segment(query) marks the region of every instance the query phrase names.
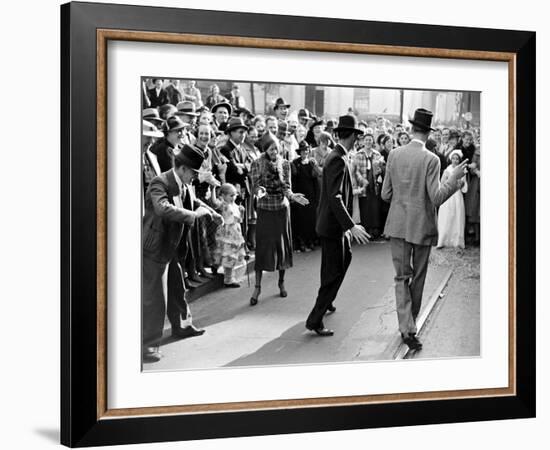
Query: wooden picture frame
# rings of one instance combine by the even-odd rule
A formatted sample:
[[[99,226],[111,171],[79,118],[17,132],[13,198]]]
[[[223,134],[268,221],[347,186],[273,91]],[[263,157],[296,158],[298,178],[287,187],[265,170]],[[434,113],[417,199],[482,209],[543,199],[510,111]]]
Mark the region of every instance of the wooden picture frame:
[[[69,447],[337,430],[376,427],[535,417],[535,152],[523,149],[535,149],[535,33],[531,32],[299,17],[87,3],[70,3],[61,6],[61,139],[62,143],[61,172],[61,259],[62,263],[61,360],[61,442]],[[106,317],[107,229],[106,214],[107,128],[106,105],[107,43],[114,40],[353,53],[505,61],[509,68],[509,243],[509,387],[496,389],[304,399],[116,410],[109,409],[106,400]]]

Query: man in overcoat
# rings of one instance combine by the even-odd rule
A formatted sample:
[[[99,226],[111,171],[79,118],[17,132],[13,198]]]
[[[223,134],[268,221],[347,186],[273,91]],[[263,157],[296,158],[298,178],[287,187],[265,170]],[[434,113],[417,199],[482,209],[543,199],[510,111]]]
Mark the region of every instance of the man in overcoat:
[[[412,349],[419,350],[423,346],[417,337],[416,319],[420,311],[431,246],[436,245],[438,237],[436,209],[461,187],[466,161],[457,166],[444,186],[440,184],[440,159],[424,146],[431,132],[432,112],[419,107],[415,112],[413,119],[408,121],[412,124],[413,138],[409,144],[390,151],[386,167],[386,171],[381,194],[383,200],[391,203],[384,231],[385,235],[390,237],[392,258],[395,271],[395,285],[396,305],[399,327],[403,341]]]
[[[162,357],[158,349],[163,332],[165,312],[170,320],[172,336],[182,339],[203,334],[204,330],[197,329],[193,326],[189,309],[186,301],[182,269],[178,261],[178,247],[181,241],[185,246],[187,233],[197,218],[209,216],[219,224],[224,220],[216,212],[199,200],[195,199],[189,186],[198,173],[204,159],[204,154],[196,148],[184,145],[181,150],[174,158],[174,167],[154,178],[151,182],[146,194],[142,236],[143,241],[142,278],[142,316],[143,362],[156,362]]]

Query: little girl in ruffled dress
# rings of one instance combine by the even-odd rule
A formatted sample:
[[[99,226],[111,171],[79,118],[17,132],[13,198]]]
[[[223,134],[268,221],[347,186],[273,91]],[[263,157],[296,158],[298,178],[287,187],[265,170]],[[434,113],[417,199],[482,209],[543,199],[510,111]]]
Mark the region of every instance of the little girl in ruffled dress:
[[[245,241],[241,229],[241,223],[243,219],[244,208],[235,203],[235,199],[237,195],[237,190],[232,184],[226,183],[220,187],[220,195],[221,199],[220,212],[224,220],[224,224],[218,228],[216,235],[217,246],[215,254],[216,263],[224,268],[224,287],[237,288],[241,286],[234,278],[234,268],[243,264],[246,254],[246,250]]]

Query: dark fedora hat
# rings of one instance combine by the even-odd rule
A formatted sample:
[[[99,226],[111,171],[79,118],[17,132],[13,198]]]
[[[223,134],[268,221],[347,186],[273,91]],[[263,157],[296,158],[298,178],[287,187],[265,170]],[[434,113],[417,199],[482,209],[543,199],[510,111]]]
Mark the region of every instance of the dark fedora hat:
[[[304,140],[299,143],[299,148],[298,146],[297,153],[299,154],[304,151],[310,150],[311,148],[311,146]]]
[[[197,148],[184,144],[181,149],[179,153],[175,156],[174,160],[177,167],[182,165],[188,168],[198,172],[202,166],[205,156],[203,152]]]
[[[277,98],[274,105],[273,109],[275,110],[282,106],[289,108],[291,105],[285,102],[283,98]]]
[[[179,117],[175,116],[171,116],[166,120],[165,125],[165,130],[166,132],[175,131],[186,128],[190,126],[188,123],[184,123]]]
[[[357,132],[359,134],[363,134],[363,130],[359,129],[357,119],[354,115],[345,115],[339,117],[338,126],[333,129],[337,132],[340,131],[344,131],[349,130]]]
[[[213,113],[215,113],[217,109],[218,109],[221,107],[225,107],[230,115],[232,114],[233,109],[230,103],[226,101],[221,101],[223,102],[216,103],[216,104],[212,106],[211,111]]]
[[[242,118],[238,117],[233,117],[227,122],[227,126],[224,133],[228,134],[232,131],[241,128],[246,130],[247,132],[249,127],[245,124]]]
[[[413,119],[409,119],[409,122],[413,125],[424,130],[429,131],[435,131],[435,129],[431,128],[431,124],[433,116],[432,112],[423,108],[419,108],[415,110]]]
[[[176,107],[178,111],[174,114],[177,115],[182,115],[197,116],[200,114],[196,112],[196,108],[195,105],[192,101],[183,101],[178,103]]]

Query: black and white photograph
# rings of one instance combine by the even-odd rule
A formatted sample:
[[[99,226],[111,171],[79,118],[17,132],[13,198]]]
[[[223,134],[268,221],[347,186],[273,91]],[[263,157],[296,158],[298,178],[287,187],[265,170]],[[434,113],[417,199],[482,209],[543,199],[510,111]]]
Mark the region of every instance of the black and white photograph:
[[[255,80],[191,79],[143,75],[135,93],[140,96],[142,204],[141,303],[142,371],[167,371],[451,358],[475,358],[480,356],[480,284],[481,92],[368,86],[368,75],[363,86],[313,85]]]

